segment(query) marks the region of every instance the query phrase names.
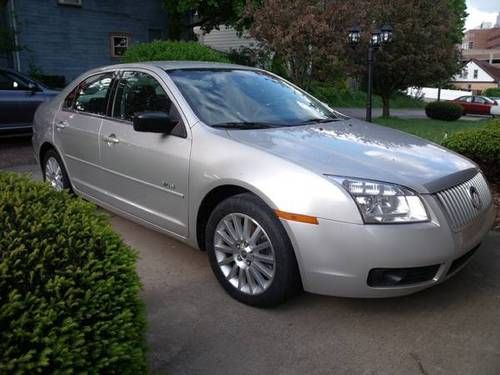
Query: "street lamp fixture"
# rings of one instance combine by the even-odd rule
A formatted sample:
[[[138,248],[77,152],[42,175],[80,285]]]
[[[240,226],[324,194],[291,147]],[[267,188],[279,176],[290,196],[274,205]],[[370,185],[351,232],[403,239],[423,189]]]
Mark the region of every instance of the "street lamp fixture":
[[[375,29],[370,35],[370,39],[368,45],[368,81],[366,117],[366,121],[371,122],[372,120],[372,107],[373,85],[373,74],[374,52],[383,45],[392,42],[393,36],[393,29],[389,24],[385,24],[379,28],[381,29]],[[348,37],[349,44],[354,48],[361,42],[361,29],[356,25],[349,30]]]
[[[349,30],[348,37],[348,41],[349,43],[353,48],[357,46],[361,40],[361,31],[359,27],[360,26],[355,25]]]

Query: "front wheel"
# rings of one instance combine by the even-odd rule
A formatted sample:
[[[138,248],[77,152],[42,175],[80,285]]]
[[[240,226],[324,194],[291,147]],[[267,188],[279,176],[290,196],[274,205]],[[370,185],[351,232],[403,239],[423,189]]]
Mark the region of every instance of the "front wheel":
[[[210,216],[206,229],[206,245],[212,269],[219,282],[232,297],[246,304],[262,307],[276,305],[283,302],[297,292],[300,288],[300,277],[292,246],[285,230],[273,211],[257,197],[249,193],[245,193],[228,198],[217,206]]]

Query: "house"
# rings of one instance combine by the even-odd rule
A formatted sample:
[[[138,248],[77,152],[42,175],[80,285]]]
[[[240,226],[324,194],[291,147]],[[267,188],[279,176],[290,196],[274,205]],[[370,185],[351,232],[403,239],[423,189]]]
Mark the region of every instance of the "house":
[[[476,59],[472,59],[466,63],[460,74],[454,77],[451,82],[455,87],[459,89],[471,91],[475,94],[479,94],[484,90],[488,88],[495,88],[500,87],[500,68],[483,61]]]
[[[130,45],[137,42],[144,42],[167,37],[167,15],[163,5],[163,0],[44,0],[3,0],[3,13],[0,18],[13,32],[15,44],[21,49],[0,60],[1,64],[29,74],[35,70],[43,74],[64,76],[69,81],[85,71],[96,67],[120,62],[120,58]]]
[[[232,27],[221,25],[218,29],[214,29],[207,33],[203,32],[200,27],[195,27],[193,30],[197,38],[200,43],[219,51],[228,53],[232,50],[239,50],[243,48],[253,48],[257,46],[258,42],[246,33],[240,34]]]

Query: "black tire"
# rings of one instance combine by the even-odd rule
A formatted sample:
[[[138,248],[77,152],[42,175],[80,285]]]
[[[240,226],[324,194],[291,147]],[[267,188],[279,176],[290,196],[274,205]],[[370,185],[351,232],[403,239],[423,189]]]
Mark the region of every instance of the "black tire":
[[[231,197],[221,202],[212,212],[207,223],[205,235],[205,245],[208,252],[211,267],[217,279],[227,293],[237,300],[249,305],[261,307],[270,307],[284,302],[301,290],[301,281],[298,267],[292,245],[282,224],[275,214],[261,199],[250,193],[243,193]],[[217,262],[214,243],[215,234],[218,223],[225,217],[232,213],[244,214],[248,216],[260,225],[267,235],[272,245],[274,252],[275,263],[274,276],[269,286],[259,294],[249,294],[241,291],[227,280]]]
[[[45,154],[43,158],[42,165],[43,180],[47,182],[47,164],[51,158],[55,159],[61,169],[62,175],[62,188],[71,192],[73,192],[69,178],[63,163],[59,155],[55,149],[49,149]]]

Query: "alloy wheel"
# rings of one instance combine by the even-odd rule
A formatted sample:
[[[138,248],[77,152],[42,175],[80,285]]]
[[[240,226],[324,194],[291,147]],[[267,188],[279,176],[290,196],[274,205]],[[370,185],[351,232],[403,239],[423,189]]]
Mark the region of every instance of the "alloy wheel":
[[[256,221],[249,216],[241,213],[230,213],[220,220],[217,225],[214,240],[214,247],[217,263],[224,276],[233,287],[246,294],[255,295],[263,293],[271,285],[275,275],[276,261],[274,249],[267,233]]]
[[[47,182],[49,182],[53,189],[57,191],[61,191],[64,189],[64,185],[63,174],[62,169],[58,161],[52,156],[47,159],[45,169],[45,178]]]

